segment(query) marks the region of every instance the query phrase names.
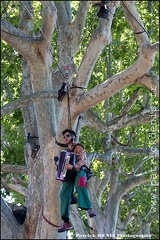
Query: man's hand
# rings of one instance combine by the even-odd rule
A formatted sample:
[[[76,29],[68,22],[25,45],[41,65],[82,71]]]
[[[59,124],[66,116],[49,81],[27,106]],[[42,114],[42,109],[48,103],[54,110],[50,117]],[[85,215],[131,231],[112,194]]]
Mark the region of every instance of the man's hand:
[[[70,170],[74,167],[70,164],[66,164],[65,167],[65,169]]]

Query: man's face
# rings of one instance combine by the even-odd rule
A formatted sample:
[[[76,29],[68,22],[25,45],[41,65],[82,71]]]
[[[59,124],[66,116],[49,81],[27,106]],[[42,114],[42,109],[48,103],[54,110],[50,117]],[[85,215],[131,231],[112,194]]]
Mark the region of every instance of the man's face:
[[[74,136],[70,136],[72,135],[68,132],[66,132],[63,136],[65,143],[67,144],[71,142],[71,138],[75,139],[74,138]]]

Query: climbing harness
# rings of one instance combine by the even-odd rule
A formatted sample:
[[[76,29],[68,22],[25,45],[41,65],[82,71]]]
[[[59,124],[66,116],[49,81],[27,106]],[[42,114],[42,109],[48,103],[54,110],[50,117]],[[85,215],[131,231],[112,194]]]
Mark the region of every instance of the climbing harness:
[[[67,83],[63,82],[61,87],[58,92],[58,98],[56,98],[60,101],[62,101],[64,97],[65,96],[67,91],[66,84]]]
[[[63,82],[61,87],[58,92],[58,98],[56,98],[60,101],[62,101],[64,97],[68,91],[69,87],[69,85],[66,80],[65,82]],[[64,74],[58,65],[57,63],[57,65],[63,77],[64,77],[67,81],[69,77],[68,70],[69,72],[69,67],[68,65],[64,65],[62,66],[64,70]]]
[[[61,73],[66,80],[65,82],[63,82],[61,87],[58,92],[58,98],[56,98],[60,101],[62,101],[64,97],[66,94],[67,93],[68,110],[68,126],[70,129],[71,125],[70,109],[69,100],[69,91],[70,87],[68,82],[66,81],[68,80],[69,76],[68,71],[69,71],[69,67],[68,65],[63,65],[64,73],[64,75],[60,68],[59,68]]]

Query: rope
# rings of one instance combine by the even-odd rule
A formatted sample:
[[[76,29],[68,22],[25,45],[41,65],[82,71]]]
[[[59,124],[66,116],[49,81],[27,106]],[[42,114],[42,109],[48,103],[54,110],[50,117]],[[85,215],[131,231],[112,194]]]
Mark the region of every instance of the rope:
[[[43,206],[42,208],[42,216],[47,223],[54,227],[61,227],[61,224],[60,226],[55,224],[51,222],[44,216],[43,211]]]
[[[72,125],[71,122],[71,116],[70,105],[69,100],[70,102],[69,95],[69,86],[67,86],[67,95],[68,109],[68,127],[70,130]]]
[[[138,21],[135,17],[130,11],[124,3],[124,1],[122,1],[122,3],[127,10],[134,19],[139,25],[141,28],[142,26],[143,31],[135,33],[135,32],[132,33],[136,34],[140,34],[144,32],[146,33],[149,38],[147,31],[145,29]]]

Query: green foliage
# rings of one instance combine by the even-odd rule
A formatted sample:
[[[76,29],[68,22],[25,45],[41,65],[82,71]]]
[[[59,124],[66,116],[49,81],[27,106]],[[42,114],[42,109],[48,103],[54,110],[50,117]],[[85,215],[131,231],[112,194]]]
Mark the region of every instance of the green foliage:
[[[19,204],[23,206],[26,205],[25,201],[25,197],[21,194],[13,190],[6,189],[2,188],[1,191],[1,196],[8,202],[10,202],[14,204]]]
[[[2,120],[3,136],[2,134],[1,143],[1,163],[5,164],[20,165],[25,165],[24,152],[25,137],[24,134],[23,122],[22,115],[20,110],[16,110],[11,116],[4,116]],[[16,204],[17,203],[21,203],[19,204],[24,205],[25,201],[25,197],[20,194],[12,190],[3,189],[2,187],[1,192],[1,196],[5,198],[8,201]],[[5,176],[5,179],[9,185],[10,179],[15,175],[11,173]],[[27,176],[22,174],[18,174],[19,179],[26,180],[26,184],[27,182]],[[0,175],[3,179],[4,175],[4,174]]]
[[[158,191],[157,187],[156,187],[151,184],[144,184],[137,187],[133,190],[127,193],[126,197],[125,195],[121,202],[120,207],[119,215],[122,222],[125,221],[128,216],[128,212],[132,212],[132,219],[129,225],[128,225],[125,234],[130,234],[131,232],[138,233],[141,227],[142,222],[145,223],[150,222],[154,222],[155,223],[151,225],[155,227],[156,227],[158,223],[156,212],[159,208],[157,200],[156,202],[154,201],[158,199]],[[159,233],[158,229],[154,228],[154,232],[157,237]],[[127,197],[130,193],[130,197]],[[143,195],[142,197],[142,193],[143,191]],[[153,237],[153,239],[157,239],[155,238]],[[156,193],[156,198],[155,196]]]
[[[5,104],[12,101],[20,96],[20,86],[22,81],[22,77],[21,60],[17,52],[3,41],[1,43],[1,49],[2,47],[1,54],[1,65],[3,70],[1,72],[1,100],[3,104]]]
[[[19,20],[19,1],[4,1],[2,2],[1,0],[1,14],[3,18],[4,18],[11,23],[16,27],[18,28]]]
[[[6,164],[21,164],[23,165],[25,163],[24,158],[24,149],[23,151],[25,140],[23,125],[23,122],[22,115],[20,110],[16,110],[11,116],[4,116],[2,120],[3,130],[3,134],[1,140],[1,149],[2,153],[1,157],[1,161]]]
[[[42,28],[42,16],[41,18],[40,14],[42,7],[40,2],[38,1],[33,1],[34,17],[32,23],[32,32],[30,34],[33,32],[33,34],[37,34],[35,33],[39,34],[41,30],[43,33]],[[24,2],[23,4],[25,8],[27,8]],[[33,16],[33,15],[29,10],[29,14]]]
[[[86,151],[86,152],[90,152],[94,151],[101,152],[102,150],[102,148],[101,143],[103,138],[103,134],[99,134],[93,129],[87,128],[89,127],[85,127],[81,130],[80,141],[85,147]],[[83,138],[81,137],[82,135],[83,137]]]

